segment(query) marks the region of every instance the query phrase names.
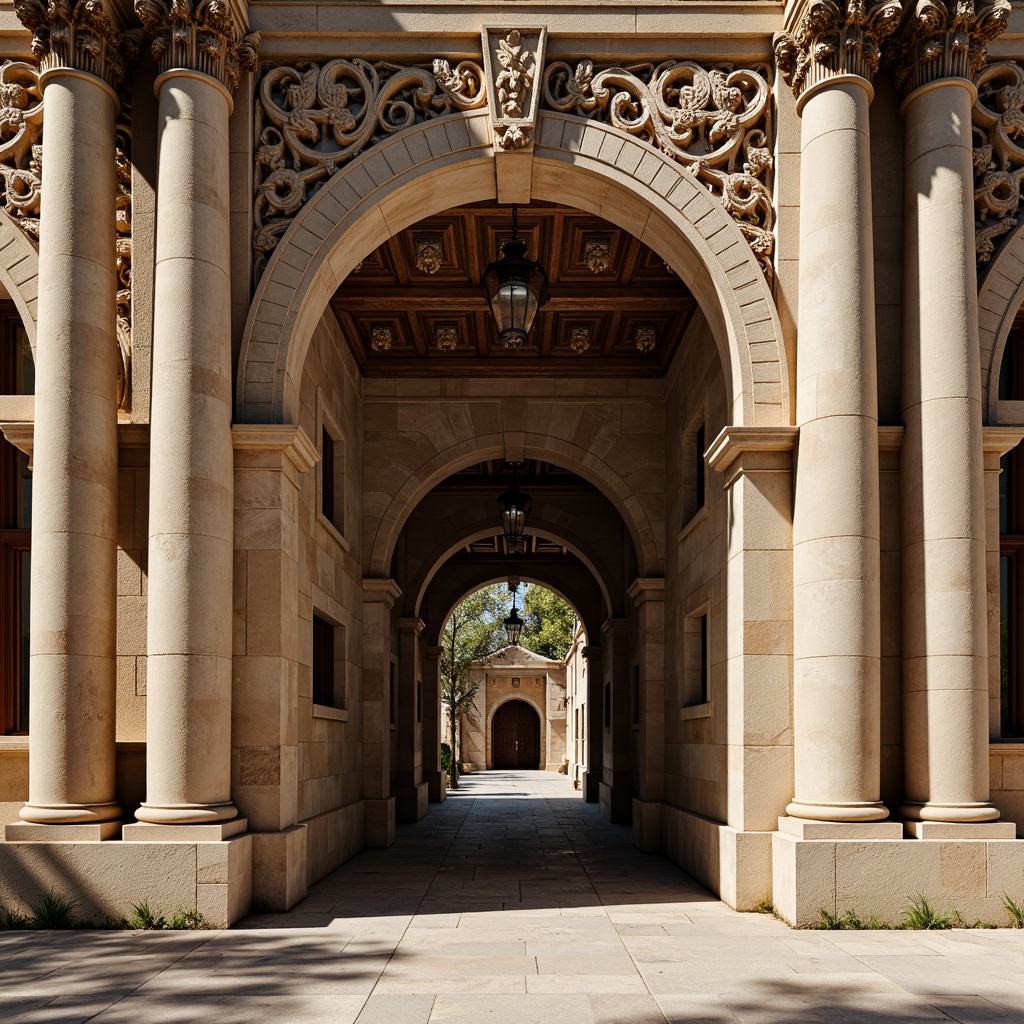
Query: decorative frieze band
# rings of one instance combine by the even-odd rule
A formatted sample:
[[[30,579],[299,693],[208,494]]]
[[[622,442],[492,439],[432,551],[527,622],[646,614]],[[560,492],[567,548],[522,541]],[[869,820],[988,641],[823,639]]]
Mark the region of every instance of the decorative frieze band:
[[[551,62],[544,74],[543,107],[605,122],[655,146],[681,164],[708,188],[735,219],[765,271],[770,274],[775,214],[769,177],[773,166],[769,69],[765,66],[743,69],[727,63],[705,68],[692,61],[666,61],[661,63],[598,69],[592,60],[583,60],[574,66],[562,61]]]
[[[258,33],[246,34],[226,0],[135,0],[134,9],[139,19],[152,38],[152,51],[160,73],[173,69],[188,69],[215,79],[231,91],[236,89],[241,71],[255,71],[258,53],[259,37]]]
[[[870,82],[880,66],[883,43],[898,27],[902,13],[901,0],[808,0],[792,31],[777,34],[773,42],[777,66],[796,96],[837,75],[856,75]]]
[[[43,152],[44,102],[39,82],[40,70],[28,62],[8,61],[0,65],[0,204],[34,243],[38,244]],[[132,205],[131,124],[130,104],[122,101],[117,123],[115,161],[117,188],[115,204],[116,239],[118,367],[118,406],[123,413],[131,410],[131,362],[132,358],[131,311]]]
[[[141,33],[137,30],[120,33],[109,16],[102,0],[15,0],[15,10],[19,19],[33,34],[32,51],[39,60],[42,73],[60,67],[68,67],[94,75],[115,88],[123,81],[130,65],[137,59]]]
[[[1002,62],[987,66],[977,76],[978,97],[973,110],[973,128],[976,228],[976,250],[979,269],[990,260],[1004,236],[1017,224],[1021,206],[1021,183],[1024,178],[1024,148],[1018,143],[1024,139],[1024,70],[1014,62]]]
[[[987,45],[1006,28],[1010,11],[1009,0],[986,0],[980,4],[972,0],[916,0],[908,9],[899,33],[890,42],[888,56],[894,65],[896,83],[905,97],[920,87],[945,78],[961,78],[973,81],[985,65],[987,58]]]

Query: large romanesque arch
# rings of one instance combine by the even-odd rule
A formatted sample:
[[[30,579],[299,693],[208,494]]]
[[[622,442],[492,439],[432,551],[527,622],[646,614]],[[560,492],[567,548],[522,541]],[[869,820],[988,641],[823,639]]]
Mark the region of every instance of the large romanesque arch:
[[[0,209],[0,282],[9,294],[17,309],[34,355],[36,344],[36,321],[38,301],[38,282],[39,274],[37,249],[6,210]]]
[[[388,238],[417,221],[456,205],[497,198],[496,159],[488,111],[473,110],[411,126],[372,146],[335,173],[299,211],[279,242],[256,290],[243,337],[237,384],[237,417],[242,422],[296,422],[302,368],[312,333],[333,291],[363,257]],[[740,425],[784,425],[791,421],[788,369],[779,320],[768,282],[738,224],[695,178],[667,155],[616,127],[573,115],[539,112],[529,197],[573,206],[601,217],[632,233],[666,260],[693,292],[714,334],[726,375],[731,422]]]
[[[998,396],[999,375],[1008,338],[1018,312],[1024,303],[1024,222],[1013,231],[990,264],[979,282],[979,332],[983,414],[988,425],[997,425],[1008,421],[1005,415],[1000,415]]]

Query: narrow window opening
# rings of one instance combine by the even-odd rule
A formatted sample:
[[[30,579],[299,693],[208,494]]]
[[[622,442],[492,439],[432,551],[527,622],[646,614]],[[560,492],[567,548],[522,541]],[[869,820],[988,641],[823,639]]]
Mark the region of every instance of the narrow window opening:
[[[321,463],[321,512],[330,523],[335,523],[335,463],[334,440],[325,426],[322,430]]]
[[[705,473],[705,462],[704,458],[705,446],[705,426],[703,422],[697,429],[696,433],[694,477],[695,489],[695,510],[698,511],[703,508],[706,502]]]
[[[313,616],[313,703],[327,707],[334,707],[335,675],[335,626],[319,616]]]
[[[706,613],[700,616],[700,678],[700,704],[706,704],[709,700],[709,675],[708,652],[708,617]]]

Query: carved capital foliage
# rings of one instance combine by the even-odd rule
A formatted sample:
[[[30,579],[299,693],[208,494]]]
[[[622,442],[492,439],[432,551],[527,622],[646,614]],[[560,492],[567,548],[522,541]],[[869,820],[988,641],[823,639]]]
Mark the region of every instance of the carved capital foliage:
[[[39,60],[41,72],[61,67],[73,68],[99,77],[115,88],[122,82],[129,66],[138,57],[140,33],[136,30],[121,34],[111,20],[101,0],[15,0],[15,10],[20,20],[33,34],[32,51]]]
[[[794,30],[775,35],[774,46],[777,66],[796,96],[820,82],[838,75],[856,75],[871,81],[880,64],[883,43],[898,27],[902,13],[901,0],[807,0]]]
[[[573,66],[563,61],[552,62],[545,71],[543,104],[550,109],[603,121],[651,144],[678,162],[707,187],[737,222],[766,273],[770,276],[775,213],[769,179],[772,170],[769,71],[764,67],[741,69],[725,63],[706,68],[692,61],[667,61],[662,63],[598,69],[590,59]]]
[[[152,51],[160,72],[181,68],[204,74],[215,79],[232,92],[237,86],[240,73],[256,71],[259,41],[259,33],[245,34],[225,0],[134,0],[135,11],[148,33],[153,37]]]
[[[453,67],[445,60],[434,60],[431,65],[404,67],[390,63],[338,58],[323,65],[305,61],[292,66],[272,66],[265,70],[259,85],[255,114],[257,149],[255,158],[254,271],[257,279],[274,248],[296,214],[329,177],[370,146],[420,122],[458,112],[482,107],[486,102],[483,70],[478,63],[466,60]]]
[[[1010,7],[1008,0],[986,0],[978,4],[973,0],[916,0],[909,8],[901,30],[890,43],[889,56],[895,67],[896,82],[904,96],[931,82],[947,78],[965,78],[973,81],[986,63],[988,43],[1003,32],[1008,22]]]
[[[990,260],[1004,236],[1017,225],[1021,208],[1021,184],[1024,179],[1024,148],[1020,145],[1024,137],[1024,70],[1013,61],[988,65],[977,76],[978,97],[972,113],[976,225],[976,251],[979,270]]]

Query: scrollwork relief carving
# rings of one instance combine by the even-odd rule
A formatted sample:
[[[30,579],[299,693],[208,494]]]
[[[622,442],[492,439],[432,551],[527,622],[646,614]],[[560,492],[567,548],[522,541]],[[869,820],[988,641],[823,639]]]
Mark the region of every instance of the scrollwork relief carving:
[[[255,134],[258,141],[255,163],[255,188],[254,273],[257,278],[292,219],[326,179],[368,147],[422,121],[481,107],[486,103],[483,69],[473,61],[464,61],[453,67],[445,60],[435,60],[432,65],[405,67],[389,63],[371,63],[358,58],[333,60],[323,65],[310,62],[269,68],[261,79],[255,113]]]
[[[574,67],[563,61],[551,62],[544,74],[544,103],[549,109],[604,121],[653,145],[680,163],[714,194],[736,221],[766,273],[770,275],[775,213],[769,183],[773,162],[770,147],[770,94],[766,68],[740,69],[724,64],[707,69],[692,61],[667,61],[660,64],[596,69],[593,62],[585,59]]]
[[[131,411],[132,387],[132,284],[131,280],[132,256],[132,147],[130,106],[123,102],[121,112],[116,128],[117,148],[115,158],[117,188],[115,203],[117,292],[116,296],[117,316],[118,364],[117,398],[119,410],[126,413]]]
[[[27,62],[9,61],[0,66],[0,181],[2,188],[0,203],[30,237],[38,241],[42,150],[43,102],[38,69]]]

